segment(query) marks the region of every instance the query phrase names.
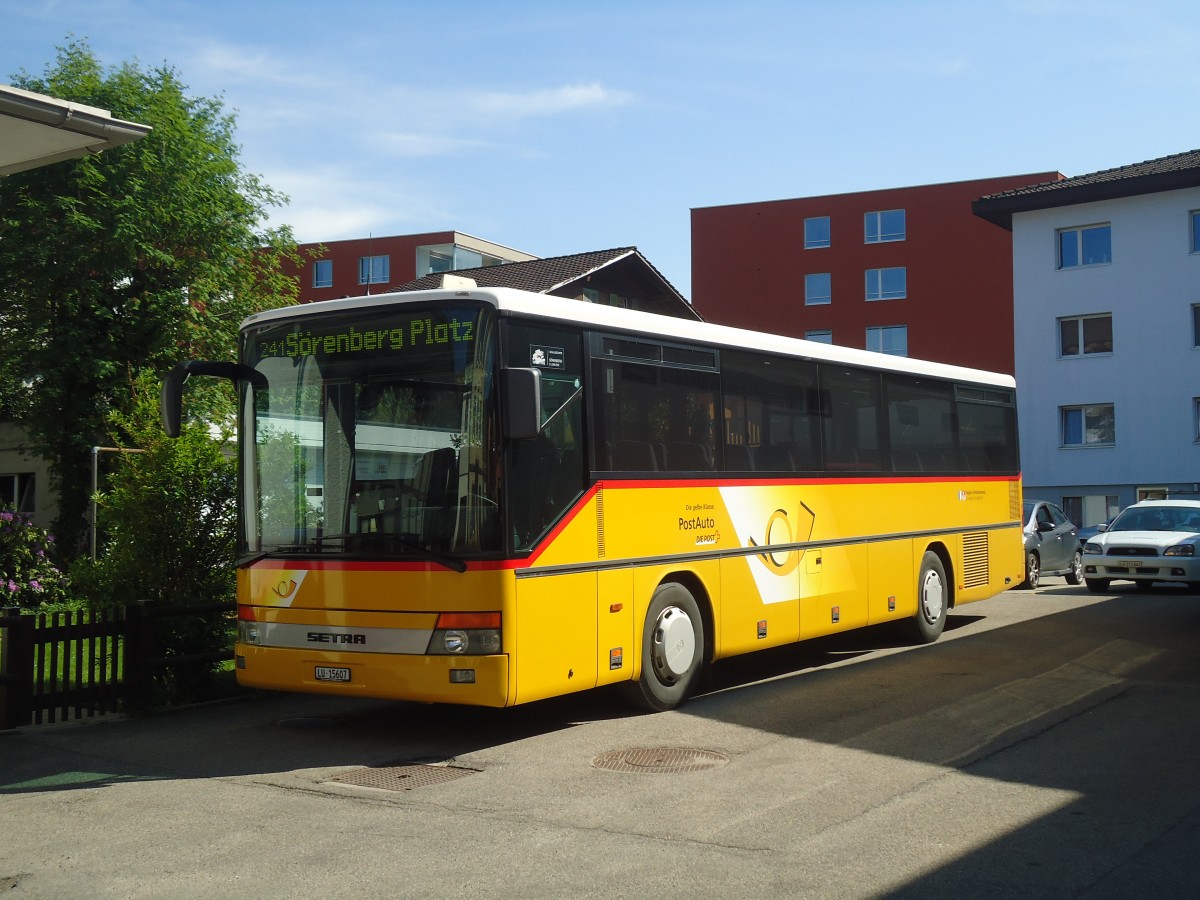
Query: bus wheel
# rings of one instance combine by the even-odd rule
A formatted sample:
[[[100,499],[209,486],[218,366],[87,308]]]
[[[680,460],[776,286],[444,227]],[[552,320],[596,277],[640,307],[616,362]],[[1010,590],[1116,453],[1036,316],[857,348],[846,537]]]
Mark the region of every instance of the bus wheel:
[[[944,629],[950,598],[950,592],[943,564],[939,556],[932,551],[926,551],[922,560],[917,589],[917,612],[910,622],[908,631],[911,638],[919,643],[930,643],[937,640]]]
[[[691,593],[679,583],[666,583],[657,588],[648,609],[643,631],[641,655],[641,675],[638,680],[622,685],[627,699],[636,706],[653,711],[671,710],[681,704],[695,686],[703,664],[704,642],[704,627],[699,608]]]

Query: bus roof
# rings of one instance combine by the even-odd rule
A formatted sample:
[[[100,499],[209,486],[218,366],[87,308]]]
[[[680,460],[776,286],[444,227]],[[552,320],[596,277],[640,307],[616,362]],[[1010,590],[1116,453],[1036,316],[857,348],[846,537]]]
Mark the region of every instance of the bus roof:
[[[497,287],[388,293],[322,301],[265,311],[247,317],[242,327],[337,312],[366,312],[378,307],[469,300],[490,304],[501,311],[563,323],[577,324],[671,341],[702,343],[727,348],[742,348],[821,361],[1010,388],[1015,388],[1015,378],[1006,374],[879,353],[710,323],[596,304],[510,288]]]

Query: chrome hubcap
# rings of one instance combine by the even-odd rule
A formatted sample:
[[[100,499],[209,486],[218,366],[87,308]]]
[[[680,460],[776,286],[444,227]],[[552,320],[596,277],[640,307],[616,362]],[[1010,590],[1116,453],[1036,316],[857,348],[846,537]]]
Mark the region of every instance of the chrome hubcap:
[[[674,606],[664,609],[658,618],[654,632],[651,659],[657,676],[663,683],[672,684],[685,675],[691,668],[696,649],[695,630],[687,614],[679,608]]]
[[[943,583],[935,571],[930,570],[926,574],[922,587],[921,594],[922,609],[925,617],[930,623],[936,622],[942,614],[945,602],[945,591]]]

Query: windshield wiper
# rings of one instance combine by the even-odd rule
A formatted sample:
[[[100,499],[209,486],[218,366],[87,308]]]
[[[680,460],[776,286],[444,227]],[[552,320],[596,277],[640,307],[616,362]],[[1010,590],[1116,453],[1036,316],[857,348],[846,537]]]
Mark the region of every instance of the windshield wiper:
[[[393,548],[399,548],[461,574],[467,570],[467,564],[460,559],[424,547],[417,543],[388,532],[368,532],[354,537],[363,538],[363,544],[384,543]]]
[[[261,553],[240,564],[245,565],[276,553],[289,555],[320,551],[324,543],[331,541],[353,541],[372,548],[393,549],[398,548],[429,561],[434,562],[458,573],[467,571],[467,564],[460,559],[423,547],[419,544],[388,532],[365,532],[357,533],[323,535],[305,543],[279,545]],[[350,551],[348,545],[344,550]]]

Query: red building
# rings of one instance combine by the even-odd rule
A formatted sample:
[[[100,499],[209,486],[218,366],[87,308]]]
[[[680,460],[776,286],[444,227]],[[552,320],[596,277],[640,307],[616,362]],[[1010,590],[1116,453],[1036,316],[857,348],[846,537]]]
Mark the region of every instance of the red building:
[[[693,209],[691,213],[693,307],[708,321],[896,354],[1010,373],[1014,372],[1013,295],[1011,236],[974,216],[971,203],[983,196],[1063,178],[1060,172],[1045,172],[953,183]]]
[[[428,274],[534,260],[535,256],[455,231],[422,234],[365,238],[298,245],[305,262],[301,270],[293,268],[286,273],[299,279],[299,303],[384,292]]]

